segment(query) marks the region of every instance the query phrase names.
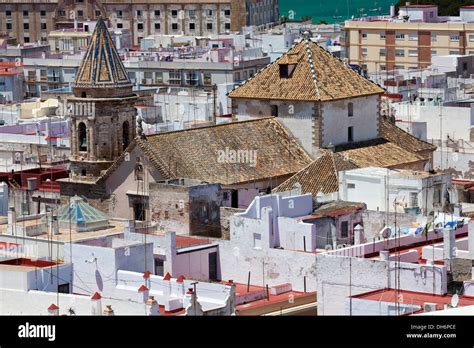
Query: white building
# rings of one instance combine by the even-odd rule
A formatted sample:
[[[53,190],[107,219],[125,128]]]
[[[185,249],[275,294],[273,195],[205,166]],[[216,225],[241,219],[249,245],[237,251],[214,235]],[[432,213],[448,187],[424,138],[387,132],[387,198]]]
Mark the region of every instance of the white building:
[[[402,213],[410,213],[427,215],[434,212],[444,211],[447,204],[456,202],[456,197],[451,196],[451,178],[450,174],[433,174],[426,172],[420,172],[405,170],[394,170],[372,167],[369,167],[339,172],[339,193],[341,199],[357,202],[363,202],[367,204],[367,209],[379,211],[396,211]]]

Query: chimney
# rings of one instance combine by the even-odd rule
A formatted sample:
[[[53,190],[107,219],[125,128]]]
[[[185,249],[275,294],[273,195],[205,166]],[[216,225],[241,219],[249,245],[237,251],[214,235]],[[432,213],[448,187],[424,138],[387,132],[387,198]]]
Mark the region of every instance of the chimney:
[[[8,216],[7,221],[9,226],[14,226],[12,225],[16,224],[16,212],[14,207],[10,207],[8,212]]]
[[[150,316],[156,316],[160,315],[160,311],[158,303],[154,298],[154,296],[149,296],[146,302],[146,307],[147,315]]]
[[[354,244],[357,245],[361,244],[364,237],[364,227],[359,224],[357,224],[354,228]]]
[[[389,257],[390,255],[389,251],[385,250],[381,250],[379,253],[379,257],[381,261],[389,261]]]
[[[443,228],[443,246],[445,258],[445,263],[447,266],[448,271],[451,271],[451,261],[455,256],[455,249],[456,245],[455,240],[455,234],[453,229],[449,228],[445,228],[444,230]]]
[[[95,292],[91,297],[91,314],[94,315],[101,315],[102,313],[101,295],[97,292]]]
[[[57,215],[53,215],[52,217],[51,226],[51,230],[52,234],[57,235],[59,235],[59,223],[57,217]]]
[[[395,6],[393,3],[390,7],[390,17],[395,17]]]
[[[59,314],[59,307],[54,304],[51,304],[48,308],[48,314],[54,316],[58,316]]]
[[[106,305],[106,307],[103,313],[105,317],[106,316],[114,316],[115,314],[113,310],[111,305]]]
[[[141,285],[138,289],[138,291],[141,295],[140,299],[141,298],[144,304],[145,303],[146,303],[148,299],[149,295],[149,290],[145,285]]]

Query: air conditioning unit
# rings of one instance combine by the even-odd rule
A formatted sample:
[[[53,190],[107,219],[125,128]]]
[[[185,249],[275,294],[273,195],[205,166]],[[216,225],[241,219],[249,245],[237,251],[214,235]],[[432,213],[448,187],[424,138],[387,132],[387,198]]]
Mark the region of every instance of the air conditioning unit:
[[[424,303],[423,308],[425,313],[426,312],[433,312],[437,310],[437,305],[434,303]]]

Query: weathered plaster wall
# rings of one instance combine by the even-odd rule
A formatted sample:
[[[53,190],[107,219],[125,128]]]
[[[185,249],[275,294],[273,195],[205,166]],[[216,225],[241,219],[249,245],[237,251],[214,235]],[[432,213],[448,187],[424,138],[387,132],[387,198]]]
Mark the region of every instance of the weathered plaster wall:
[[[355,98],[323,103],[322,112],[322,131],[323,137],[321,146],[326,148],[331,142],[334,146],[348,142],[348,127],[353,126],[353,141],[355,142],[378,138],[378,129],[379,95],[373,96]],[[353,102],[353,116],[348,117],[348,104]]]

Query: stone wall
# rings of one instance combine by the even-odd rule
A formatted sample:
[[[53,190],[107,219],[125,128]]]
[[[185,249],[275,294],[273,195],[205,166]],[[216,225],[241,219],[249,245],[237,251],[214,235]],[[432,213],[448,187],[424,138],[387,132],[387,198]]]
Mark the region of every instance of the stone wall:
[[[220,220],[221,234],[221,238],[224,239],[229,240],[230,238],[230,216],[231,216],[237,213],[241,213],[245,211],[245,209],[234,208],[228,207],[220,207]]]

